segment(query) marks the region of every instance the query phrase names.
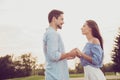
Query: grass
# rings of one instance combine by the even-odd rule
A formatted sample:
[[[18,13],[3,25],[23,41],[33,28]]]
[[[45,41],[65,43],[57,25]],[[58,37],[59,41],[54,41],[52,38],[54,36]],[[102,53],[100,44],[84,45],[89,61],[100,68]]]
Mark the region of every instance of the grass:
[[[40,76],[36,75],[37,76],[24,77],[19,78],[9,79],[10,80],[44,80],[44,76]],[[70,74],[70,78],[76,78],[83,77],[83,74]]]
[[[45,76],[41,76],[35,75],[37,76],[24,77],[19,78],[9,79],[10,80],[45,80],[44,77]],[[84,74],[82,73],[80,74],[70,74],[70,78],[77,78],[84,77]],[[106,75],[115,75],[115,74],[111,72],[107,72],[107,73],[104,74]],[[106,79],[109,80],[120,80],[120,79]]]
[[[120,80],[120,79],[106,79],[109,80]]]
[[[106,72],[105,75],[115,75],[115,73],[113,72]]]
[[[44,80],[44,76],[39,76],[38,75],[34,76],[24,77],[19,78],[9,79],[10,80]]]
[[[70,74],[70,78],[75,78],[84,77],[84,74],[82,73],[78,74]]]

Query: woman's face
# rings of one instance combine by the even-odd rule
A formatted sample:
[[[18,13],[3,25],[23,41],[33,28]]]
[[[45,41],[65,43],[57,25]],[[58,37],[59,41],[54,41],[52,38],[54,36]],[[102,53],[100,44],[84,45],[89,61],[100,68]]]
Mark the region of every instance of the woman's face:
[[[81,29],[82,30],[82,34],[85,35],[90,34],[91,33],[91,29],[87,24],[86,22]]]

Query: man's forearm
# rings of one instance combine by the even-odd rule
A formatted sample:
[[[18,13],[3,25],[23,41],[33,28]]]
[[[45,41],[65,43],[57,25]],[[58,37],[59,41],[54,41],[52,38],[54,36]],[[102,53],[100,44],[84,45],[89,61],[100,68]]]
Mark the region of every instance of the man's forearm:
[[[65,53],[62,54],[60,58],[60,60],[66,59],[70,57],[74,57],[78,54],[76,52],[72,51],[71,52]]]
[[[68,53],[65,53],[61,54],[60,60],[66,59],[66,58],[70,57],[70,54]]]

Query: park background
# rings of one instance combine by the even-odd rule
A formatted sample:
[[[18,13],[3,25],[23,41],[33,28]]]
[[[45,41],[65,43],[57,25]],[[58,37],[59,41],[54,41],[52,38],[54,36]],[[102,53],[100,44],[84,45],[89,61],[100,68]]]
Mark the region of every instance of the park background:
[[[60,33],[64,43],[66,52],[67,52],[76,47],[82,50],[84,46],[87,41],[85,37],[81,33],[81,28],[85,21],[89,19],[95,20],[97,22],[100,29],[101,35],[103,36],[104,42],[104,64],[108,63],[112,63],[111,58],[112,49],[113,49],[114,40],[117,34],[118,30],[120,26],[120,19],[119,0],[75,0],[77,1],[71,0],[72,1],[64,0],[26,0],[0,0],[0,51],[0,56],[11,55],[14,59],[18,57],[19,56],[29,53],[36,59],[36,63],[44,66],[45,62],[45,59],[43,51],[43,37],[44,33],[48,27],[49,26],[48,21],[48,13],[53,9],[58,9],[63,11],[64,13],[64,24],[62,30],[58,30],[58,33]],[[76,65],[76,63],[79,64],[79,60],[80,59],[76,58],[72,60],[68,60],[68,67],[71,69],[75,69]]]

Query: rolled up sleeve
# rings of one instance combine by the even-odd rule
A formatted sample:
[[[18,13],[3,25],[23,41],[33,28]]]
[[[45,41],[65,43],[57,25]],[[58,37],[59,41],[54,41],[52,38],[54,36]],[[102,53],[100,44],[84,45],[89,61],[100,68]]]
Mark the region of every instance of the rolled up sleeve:
[[[47,37],[47,53],[50,60],[55,61],[59,61],[59,60],[61,56],[61,54],[58,50],[59,47],[58,46],[59,42],[58,44],[58,35],[53,33],[50,33]]]
[[[94,45],[91,49],[92,55],[93,53],[92,59],[92,63],[95,65],[100,64],[100,63],[102,60],[103,51],[100,46],[96,45]]]

